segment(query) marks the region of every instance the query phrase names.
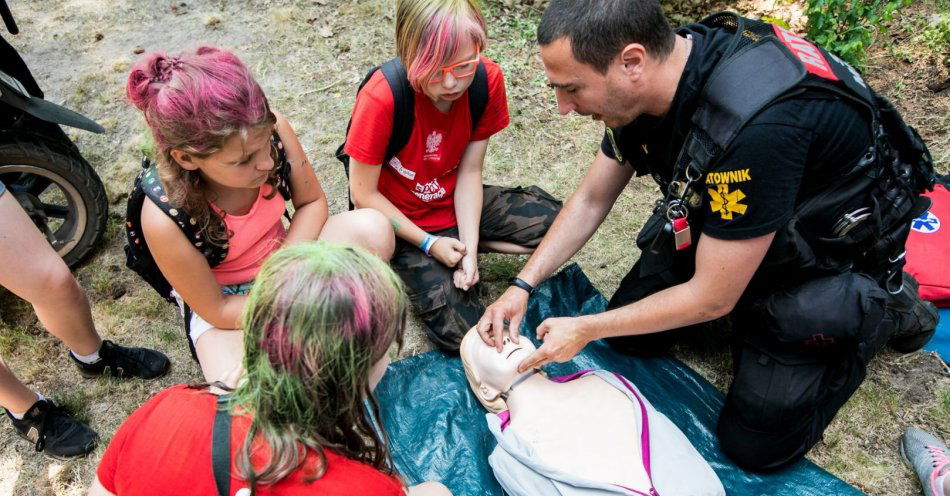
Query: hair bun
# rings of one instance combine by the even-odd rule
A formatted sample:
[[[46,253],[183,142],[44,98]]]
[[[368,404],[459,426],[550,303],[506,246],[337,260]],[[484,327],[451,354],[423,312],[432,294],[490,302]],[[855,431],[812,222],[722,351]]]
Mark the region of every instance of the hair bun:
[[[168,82],[171,78],[173,70],[181,66],[181,60],[177,57],[170,57],[164,52],[156,51],[143,55],[130,71],[126,85],[127,97],[132,104],[141,111],[145,112],[155,95],[160,89],[160,85]]]

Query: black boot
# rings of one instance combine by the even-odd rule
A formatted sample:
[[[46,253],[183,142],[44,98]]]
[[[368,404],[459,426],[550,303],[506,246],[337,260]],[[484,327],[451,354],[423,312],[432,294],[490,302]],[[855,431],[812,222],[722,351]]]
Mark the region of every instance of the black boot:
[[[887,303],[887,317],[895,323],[896,330],[887,344],[894,350],[901,353],[909,353],[921,349],[931,338],[935,332],[939,317],[937,309],[932,303],[921,300],[918,294],[919,284],[913,277],[905,272],[903,276],[903,284],[900,292],[889,296]]]

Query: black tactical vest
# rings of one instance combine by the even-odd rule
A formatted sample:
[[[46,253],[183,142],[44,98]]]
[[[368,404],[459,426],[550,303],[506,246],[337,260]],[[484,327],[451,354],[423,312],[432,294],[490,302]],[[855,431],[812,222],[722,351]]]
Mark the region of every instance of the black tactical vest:
[[[814,277],[853,270],[871,275],[883,286],[899,285],[904,246],[911,221],[930,205],[920,194],[933,186],[933,166],[930,154],[914,129],[906,125],[893,105],[870,89],[855,69],[815,44],[774,25],[748,19],[726,12],[707,17],[700,24],[733,32],[733,38],[701,90],[700,103],[691,120],[692,125],[676,161],[671,181],[658,180],[664,193],[636,241],[642,252],[642,274],[661,274],[673,285],[691,277],[704,205],[703,187],[706,175],[746,124],[768,105],[812,91],[828,92],[864,110],[874,143],[839,179],[801,198],[790,221],[779,230],[753,281],[767,279],[774,284],[794,284]],[[673,231],[678,219],[689,219],[692,247],[677,250]],[[828,218],[828,212],[834,212],[832,225],[816,226],[809,220],[819,213]]]

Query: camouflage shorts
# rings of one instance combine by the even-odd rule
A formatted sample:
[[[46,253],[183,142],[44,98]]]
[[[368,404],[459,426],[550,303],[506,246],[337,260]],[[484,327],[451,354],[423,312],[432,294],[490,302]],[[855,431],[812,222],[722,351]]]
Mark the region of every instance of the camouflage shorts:
[[[405,283],[414,309],[424,322],[429,339],[442,350],[456,352],[463,336],[480,318],[485,308],[478,300],[478,285],[466,291],[456,288],[453,283],[454,270],[427,256],[416,246],[397,238],[397,245],[391,262],[394,269]],[[561,208],[561,202],[536,186],[508,188],[485,185],[483,191],[483,206],[480,223],[479,240],[503,241],[530,247],[538,245]],[[430,233],[435,235],[459,238],[458,227]]]

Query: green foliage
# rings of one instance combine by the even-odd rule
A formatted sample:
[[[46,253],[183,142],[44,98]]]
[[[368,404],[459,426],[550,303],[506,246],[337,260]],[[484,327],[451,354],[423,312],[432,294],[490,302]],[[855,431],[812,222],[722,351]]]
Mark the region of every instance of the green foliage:
[[[946,53],[950,52],[950,17],[943,15],[937,23],[928,23],[916,38],[919,40],[932,51],[936,53]]]
[[[911,0],[807,0],[805,13],[808,17],[808,38],[857,67],[863,67],[865,60],[865,48],[871,44],[875,32],[885,32],[887,23],[891,22],[900,9],[911,4]]]
[[[790,30],[791,29],[788,23],[784,20],[779,18],[773,17],[761,17],[761,21],[776,25],[786,30]]]
[[[148,157],[154,159],[157,148],[153,135],[146,127],[141,132],[138,150],[142,156]]]

